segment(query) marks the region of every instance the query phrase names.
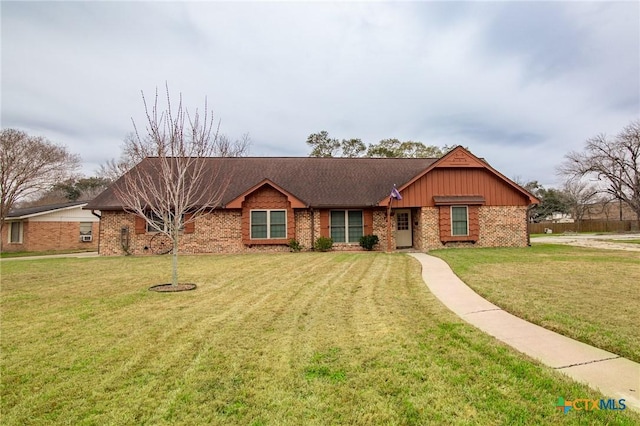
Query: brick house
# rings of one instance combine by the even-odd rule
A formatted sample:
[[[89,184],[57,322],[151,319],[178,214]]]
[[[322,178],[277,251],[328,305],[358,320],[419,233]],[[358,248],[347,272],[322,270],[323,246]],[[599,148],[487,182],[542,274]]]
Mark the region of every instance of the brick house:
[[[99,229],[99,218],[89,211],[82,209],[87,205],[86,201],[41,206],[12,210],[6,219],[1,231],[2,245],[2,252],[29,251],[72,250],[78,249],[97,250],[98,246],[97,236]]]
[[[519,247],[528,245],[527,220],[527,207],[539,200],[462,147],[457,147],[440,159],[408,158],[206,158],[213,173],[231,178],[220,203],[184,229],[179,248],[182,253],[232,253],[288,250],[287,242],[294,238],[306,249],[311,248],[318,237],[332,237],[335,250],[360,250],[359,240],[362,235],[375,234],[380,238],[379,249],[413,248],[420,251],[451,246],[508,246]],[[102,211],[99,252],[104,255],[122,254],[125,250],[133,254],[152,253],[152,238],[157,235],[147,229],[144,219],[124,211],[111,186],[84,208]],[[154,158],[147,158],[136,166],[151,169]],[[391,198],[390,193],[395,184],[401,198]]]

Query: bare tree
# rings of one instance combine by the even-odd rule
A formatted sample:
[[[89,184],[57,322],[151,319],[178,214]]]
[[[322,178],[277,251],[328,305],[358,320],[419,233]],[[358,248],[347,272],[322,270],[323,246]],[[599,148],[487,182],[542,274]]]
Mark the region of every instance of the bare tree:
[[[17,201],[41,191],[48,190],[57,183],[71,176],[80,166],[80,159],[78,155],[70,154],[64,146],[57,145],[42,137],[30,136],[22,131],[10,128],[1,130],[0,139],[0,226],[3,225],[10,210]]]
[[[583,181],[573,179],[565,182],[562,192],[563,192],[565,201],[569,211],[573,218],[577,223],[578,228],[577,231],[580,231],[582,223],[586,214],[590,212],[600,192],[595,185],[587,183]]]
[[[229,177],[220,175],[219,170],[212,170],[210,163],[206,161],[206,157],[214,156],[219,145],[218,127],[214,125],[213,114],[209,115],[206,100],[203,113],[196,110],[192,115],[182,106],[182,96],[180,95],[177,107],[173,107],[167,86],[166,91],[166,110],[159,112],[157,89],[154,103],[150,109],[143,92],[142,97],[146,115],[146,134],[141,135],[134,121],[135,137],[131,138],[129,147],[135,155],[143,155],[153,151],[154,155],[130,170],[114,186],[116,194],[125,210],[144,219],[149,228],[166,235],[172,244],[172,285],[178,285],[178,245],[181,233],[185,226],[194,221],[201,215],[218,205],[229,182]]]
[[[602,187],[601,191],[609,194],[630,206],[637,216],[638,221],[640,224],[640,119],[632,122],[613,138],[608,138],[604,133],[586,141],[585,150],[581,152],[571,152],[565,156],[565,160],[559,168],[559,172],[571,179],[591,178],[597,181]]]
[[[251,143],[251,140],[248,133],[242,135],[241,139],[237,139],[233,142],[226,134],[220,134],[215,144],[213,156],[218,157],[243,157],[248,155]]]
[[[114,182],[146,157],[163,155],[168,147],[164,144],[159,144],[154,142],[150,135],[143,135],[141,142],[137,133],[130,133],[125,136],[122,147],[122,152],[119,159],[111,159],[102,164],[97,172],[98,177]],[[211,152],[211,156],[216,157],[239,157],[248,156],[251,144],[251,140],[249,134],[245,132],[240,139],[232,140],[226,135],[222,134],[218,134],[216,138],[212,138],[211,142],[212,146]]]

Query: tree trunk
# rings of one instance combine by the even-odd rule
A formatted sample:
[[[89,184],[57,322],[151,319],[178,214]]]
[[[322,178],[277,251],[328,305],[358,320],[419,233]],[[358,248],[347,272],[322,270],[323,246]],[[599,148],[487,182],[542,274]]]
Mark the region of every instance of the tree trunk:
[[[177,230],[172,233],[172,241],[173,245],[172,252],[172,282],[171,282],[173,286],[178,286],[178,232]]]

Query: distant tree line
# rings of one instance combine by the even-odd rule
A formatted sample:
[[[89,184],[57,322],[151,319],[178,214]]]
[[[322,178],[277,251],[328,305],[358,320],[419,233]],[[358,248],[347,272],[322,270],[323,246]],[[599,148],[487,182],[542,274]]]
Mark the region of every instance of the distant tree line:
[[[600,134],[587,140],[583,151],[572,151],[567,154],[564,161],[558,169],[558,173],[565,177],[567,184],[591,187],[599,193],[628,205],[636,215],[640,227],[640,119],[633,121],[621,130],[617,135],[610,137],[604,134]]]
[[[381,157],[386,158],[437,158],[441,157],[455,146],[448,146],[440,147],[432,145],[425,145],[424,143],[415,141],[401,141],[395,138],[384,139],[375,144],[366,145],[362,140],[357,138],[347,139],[343,139],[331,138],[326,130],[309,135],[306,142],[311,148],[310,157],[373,157],[377,158]]]
[[[540,200],[540,204],[531,207],[529,213],[529,218],[531,222],[540,222],[548,220],[555,213],[570,215],[572,219],[578,221],[582,220],[589,213],[597,213],[611,200],[604,196],[597,190],[595,186],[582,182],[566,182],[562,188],[545,188],[537,181],[532,181],[521,185]]]
[[[640,227],[640,120],[634,120],[613,137],[601,134],[587,140],[583,151],[570,151],[556,171],[564,180],[561,188],[545,188],[536,181],[519,184],[542,200],[540,204],[530,209],[530,220],[534,222],[543,221],[554,213],[570,214],[573,219],[579,222],[589,213],[598,213],[613,201],[629,206],[634,213]]]

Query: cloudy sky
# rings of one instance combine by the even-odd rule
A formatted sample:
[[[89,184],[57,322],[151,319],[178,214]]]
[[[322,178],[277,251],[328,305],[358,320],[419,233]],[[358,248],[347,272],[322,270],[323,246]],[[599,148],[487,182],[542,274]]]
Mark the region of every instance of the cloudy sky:
[[[122,140],[133,128],[131,120],[144,125],[141,91],[150,96],[167,82],[173,94],[181,93],[188,109],[202,108],[205,96],[221,123],[221,131],[235,139],[248,132],[252,140],[251,156],[306,156],[310,151],[305,142],[308,135],[325,129],[335,138],[360,138],[367,144],[386,138],[420,141],[430,145],[463,144],[508,176],[558,185],[555,169],[567,151],[581,148],[586,138],[602,133],[615,134],[632,120],[640,118],[640,2],[626,2],[240,2],[1,2],[1,127],[18,128],[62,144],[82,156],[85,173],[91,174],[105,161],[119,156]]]

